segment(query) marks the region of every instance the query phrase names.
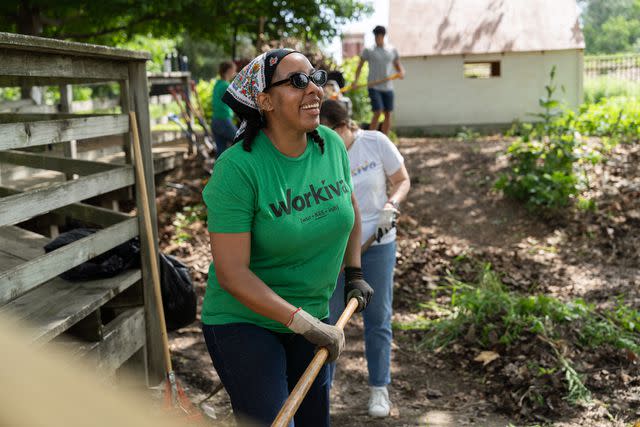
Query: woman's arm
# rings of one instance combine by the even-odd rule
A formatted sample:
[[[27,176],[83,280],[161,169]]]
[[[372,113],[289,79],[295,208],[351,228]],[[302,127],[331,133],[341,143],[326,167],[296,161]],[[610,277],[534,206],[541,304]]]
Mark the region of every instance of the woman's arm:
[[[251,241],[251,235],[248,231],[244,233],[210,233],[211,249],[217,277],[221,287],[254,312],[286,325],[290,321],[291,313],[295,312],[295,307],[279,296],[249,269]]]
[[[405,199],[407,195],[410,188],[410,178],[408,174],[407,170],[404,164],[402,164],[399,170],[389,177],[389,179],[391,186],[389,193],[390,194],[388,200],[387,204],[392,206],[394,204],[391,202],[399,203]]]
[[[350,267],[361,267],[361,249],[360,245],[361,235],[361,220],[358,205],[353,191],[351,194],[351,198],[355,216],[354,225],[350,234],[347,245],[344,258],[344,265]]]

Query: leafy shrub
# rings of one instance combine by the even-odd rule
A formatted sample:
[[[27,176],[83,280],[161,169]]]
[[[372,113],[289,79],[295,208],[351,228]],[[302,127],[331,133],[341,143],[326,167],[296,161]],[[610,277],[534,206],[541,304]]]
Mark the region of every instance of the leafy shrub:
[[[554,210],[568,205],[573,197],[579,193],[579,187],[584,181],[578,169],[582,162],[588,161],[593,163],[599,161],[599,154],[586,149],[577,127],[575,113],[562,107],[559,101],[554,98],[557,87],[555,83],[555,66],[550,72],[550,82],[545,87],[546,95],[538,100],[542,111],[532,115],[541,120],[520,129],[521,136],[508,148],[507,154],[509,158],[510,170],[501,176],[495,186],[509,196],[525,202],[530,208],[541,207],[547,209]]]
[[[199,81],[196,85],[196,90],[204,112],[207,123],[210,123],[212,115],[212,94],[213,88],[217,79],[205,80],[204,79]]]
[[[578,131],[585,135],[604,137],[612,139],[613,144],[620,142],[637,142],[640,134],[640,98],[615,97],[611,98],[606,98],[595,104],[589,104],[581,106],[577,123],[577,127]]]
[[[347,96],[351,99],[353,106],[352,119],[358,123],[366,122],[370,122],[372,117],[372,112],[368,95],[368,91],[365,85],[367,85],[368,63],[364,63],[363,67],[357,84],[363,86],[357,89],[345,92],[345,96]],[[360,58],[357,56],[345,60],[341,67],[346,84],[349,85],[353,84],[356,70]]]

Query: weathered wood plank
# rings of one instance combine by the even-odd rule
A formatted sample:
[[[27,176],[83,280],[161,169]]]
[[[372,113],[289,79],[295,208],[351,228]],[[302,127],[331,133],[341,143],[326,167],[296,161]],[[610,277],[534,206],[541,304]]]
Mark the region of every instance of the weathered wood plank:
[[[113,170],[82,177],[76,180],[53,184],[47,187],[0,198],[0,226],[11,225],[58,208],[134,184],[133,169],[129,166],[124,166]]]
[[[7,271],[0,273],[0,305],[15,299],[44,282],[51,279],[68,270],[116,246],[121,244],[138,235],[138,226],[136,217],[102,230],[49,253],[41,255]]]
[[[83,203],[75,203],[53,210],[52,213],[60,215],[66,215],[76,220],[91,224],[95,224],[102,227],[107,227],[133,217],[133,216],[125,213]],[[23,193],[20,191],[0,186],[0,197]],[[11,227],[0,227],[0,239],[2,236],[1,231]],[[41,236],[45,241],[46,244],[46,239]]]
[[[6,124],[10,123],[31,122],[46,121],[76,118],[98,117],[105,116],[105,114],[75,114],[66,112],[35,113],[22,112],[18,113],[0,113],[0,123]]]
[[[92,224],[96,224],[105,228],[133,217],[131,215],[113,210],[81,203],[77,203],[57,209],[52,212],[59,214],[68,216],[76,220]]]
[[[54,279],[0,308],[0,313],[6,313],[30,326],[28,339],[35,342],[46,342],[68,329],[72,325],[88,315],[106,302],[142,278],[139,270],[129,270],[119,275],[111,278],[84,282],[69,282],[58,278]]]
[[[33,52],[38,52],[59,53],[67,55],[89,56],[112,59],[129,60],[149,60],[151,57],[149,52],[128,50],[104,46],[38,37],[12,33],[0,32],[0,48],[15,49]]]
[[[26,260],[13,254],[9,252],[4,251],[0,249],[0,271],[5,271],[20,265],[26,261]],[[7,245],[2,247],[8,247]]]
[[[87,357],[97,361],[97,366],[100,371],[107,375],[113,375],[120,366],[145,344],[145,334],[144,311],[143,307],[131,309],[121,314],[108,324],[105,327],[103,332],[104,336],[102,341],[88,352]]]
[[[144,290],[146,326],[147,380],[149,384],[158,384],[164,377],[164,367],[162,346],[161,325],[159,317],[155,308],[156,304],[151,277],[151,261],[150,254],[157,254],[157,234],[155,194],[153,163],[151,144],[151,134],[149,124],[149,105],[146,70],[144,63],[129,63],[129,78],[131,94],[134,102],[132,106],[136,113],[137,121],[139,125],[139,134],[143,158],[145,182],[136,182],[136,198],[138,205],[138,212],[142,212],[142,198],[140,192],[143,185],[147,187],[150,213],[154,223],[151,228],[153,235],[150,240],[156,247],[153,252],[147,243],[146,232],[143,222],[143,215],[138,215],[140,223],[141,257]]]
[[[73,93],[72,86],[68,84],[59,85],[60,95],[59,110],[63,113],[72,113]],[[63,147],[64,157],[73,159],[77,158],[77,140],[71,140],[62,143]],[[71,180],[75,178],[73,173],[66,171],[65,176],[67,180]]]
[[[121,366],[132,356],[143,347],[145,342],[144,333],[144,308],[140,306],[127,310],[119,315],[104,327],[102,341],[94,342],[86,342],[67,335],[61,335],[53,342],[58,346],[62,347],[66,353],[75,358],[85,358],[86,362],[96,367],[98,376],[111,378]]]
[[[0,227],[0,246],[3,251],[17,257],[24,261],[28,261],[44,254],[43,246],[49,242],[49,239],[39,234],[14,226]],[[9,270],[0,264],[0,272]]]
[[[119,168],[121,166],[101,162],[49,156],[42,154],[29,153],[13,150],[7,150],[5,151],[0,151],[0,162],[40,169],[50,170],[73,174],[86,175],[107,171]]]
[[[23,148],[74,140],[127,133],[129,129],[129,118],[125,115],[103,115],[62,119],[38,122],[28,122],[0,124],[0,150]]]
[[[127,64],[123,62],[94,58],[72,56],[60,54],[36,53],[32,52],[0,48],[0,75],[3,81],[10,83],[19,81],[24,82],[28,81],[40,86],[42,82],[48,82],[67,83],[68,78],[75,82],[81,80],[89,82],[94,81],[116,81],[123,78],[127,75]]]
[[[100,309],[96,309],[70,327],[67,331],[68,334],[75,336],[86,341],[99,342],[103,337],[103,332],[104,328],[102,321],[101,313]]]

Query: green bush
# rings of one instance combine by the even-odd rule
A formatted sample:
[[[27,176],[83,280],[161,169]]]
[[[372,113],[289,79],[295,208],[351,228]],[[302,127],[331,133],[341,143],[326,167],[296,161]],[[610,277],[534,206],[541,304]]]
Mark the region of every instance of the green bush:
[[[542,208],[554,210],[568,205],[573,197],[579,193],[579,187],[583,182],[583,174],[579,173],[579,167],[584,161],[595,162],[599,161],[599,154],[588,150],[582,142],[581,136],[577,129],[575,113],[562,107],[559,101],[553,97],[557,89],[555,82],[555,67],[552,68],[549,84],[545,86],[546,96],[539,99],[539,105],[543,111],[532,115],[542,120],[521,129],[522,136],[509,147],[507,153],[510,165],[509,171],[501,176],[495,186],[509,196],[525,202],[530,208]]]
[[[216,79],[212,79],[210,80],[201,80],[197,83],[196,88],[197,93],[203,109],[207,123],[210,123],[212,115],[212,94],[213,88],[216,82]]]
[[[613,139],[612,143],[625,142],[637,142],[640,134],[640,97],[636,98],[620,97],[615,97],[611,98],[605,98],[594,104],[586,104],[581,107],[577,121],[577,127],[578,131],[585,135],[604,137]]]
[[[372,112],[369,100],[367,86],[368,63],[364,63],[357,85],[363,85],[360,88],[350,91],[345,92],[345,96],[347,96],[351,99],[353,106],[352,119],[358,123],[366,122],[370,122],[372,117]],[[357,56],[345,60],[341,67],[344,78],[347,85],[350,85],[354,83],[356,69],[360,58]]]

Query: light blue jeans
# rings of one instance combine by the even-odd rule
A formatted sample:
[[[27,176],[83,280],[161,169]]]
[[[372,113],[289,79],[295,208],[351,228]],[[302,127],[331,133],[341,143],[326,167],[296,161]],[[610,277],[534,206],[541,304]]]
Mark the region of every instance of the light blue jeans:
[[[387,244],[371,246],[362,256],[362,267],[365,281],[374,289],[374,294],[366,309],[362,312],[364,323],[365,352],[368,366],[369,378],[369,385],[378,387],[388,385],[390,381],[390,364],[392,333],[391,322],[393,295],[393,276],[396,259],[396,241]],[[336,288],[330,302],[330,323],[335,324],[344,309],[344,275],[340,274]],[[335,362],[329,365],[331,379],[332,381],[335,370]]]

